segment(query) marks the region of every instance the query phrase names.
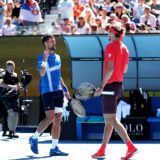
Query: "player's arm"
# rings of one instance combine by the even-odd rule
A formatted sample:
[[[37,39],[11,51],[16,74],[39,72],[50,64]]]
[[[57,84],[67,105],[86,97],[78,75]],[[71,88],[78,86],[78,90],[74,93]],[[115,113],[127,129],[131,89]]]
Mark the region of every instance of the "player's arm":
[[[49,50],[45,50],[43,56],[43,58],[39,72],[41,77],[43,77],[44,76],[46,72],[47,62],[49,55]]]
[[[102,82],[101,83],[100,87],[103,88],[104,88],[104,87],[107,83],[111,77],[113,73],[114,69],[114,62],[112,61],[108,61],[106,62],[107,64],[107,69]]]
[[[125,74],[128,70],[128,65],[129,64],[125,65],[124,72]]]
[[[124,60],[125,60],[124,64],[125,62],[124,70],[124,72],[125,74],[128,70],[129,57],[129,52],[127,48],[126,49],[126,55]]]
[[[65,95],[67,99],[70,99],[70,95],[67,87],[64,82],[62,77],[60,77],[61,83],[62,88]]]
[[[113,47],[109,45],[107,47],[106,45],[106,50],[104,58],[104,63],[107,63],[105,64],[106,66],[106,71],[105,71],[103,79],[101,83],[100,88],[103,89],[111,77],[113,73],[114,69],[114,65],[115,57],[113,50]]]
[[[46,66],[41,66],[40,71],[39,72],[41,77],[43,77],[45,75],[46,71]],[[43,64],[43,61],[42,62]]]
[[[5,3],[1,0],[0,1],[0,6],[4,7],[5,5]]]
[[[95,93],[93,94],[96,96],[97,96],[101,95],[101,93],[103,90],[105,86],[111,77],[113,73],[114,69],[114,61],[106,61],[107,65],[107,69],[103,79],[99,88],[97,88]]]

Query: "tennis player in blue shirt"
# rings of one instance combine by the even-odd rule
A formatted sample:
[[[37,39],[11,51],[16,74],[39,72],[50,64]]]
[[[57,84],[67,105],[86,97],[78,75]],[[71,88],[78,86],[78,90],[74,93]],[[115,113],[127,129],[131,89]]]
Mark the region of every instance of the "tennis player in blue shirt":
[[[45,111],[46,117],[40,122],[38,127],[35,133],[29,138],[30,147],[33,153],[37,154],[39,153],[38,148],[38,139],[41,133],[52,123],[52,129],[51,133],[52,137],[52,146],[50,150],[50,156],[67,156],[68,154],[61,151],[58,147],[58,143],[60,136],[61,128],[61,124],[63,108],[63,103],[64,93],[67,99],[71,98],[70,97],[68,90],[61,76],[61,60],[59,55],[58,55],[54,52],[56,48],[56,41],[54,37],[49,35],[47,35],[42,38],[42,43],[44,44],[45,48],[44,52],[38,57],[37,62],[37,69],[40,75],[40,82],[39,86],[41,97],[42,95],[42,100]]]

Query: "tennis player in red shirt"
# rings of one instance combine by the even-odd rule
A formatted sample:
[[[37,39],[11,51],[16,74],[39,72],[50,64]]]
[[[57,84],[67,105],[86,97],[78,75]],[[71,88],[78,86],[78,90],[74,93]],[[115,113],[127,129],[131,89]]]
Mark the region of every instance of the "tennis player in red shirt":
[[[124,76],[124,73],[126,73],[128,68],[129,56],[129,52],[127,48],[123,43],[122,41],[122,37],[124,34],[125,30],[120,26],[110,26],[109,31],[109,36],[111,43],[106,46],[106,49],[104,59],[104,72],[103,79],[99,88],[98,87],[95,93],[95,96],[100,96],[102,91],[110,91],[114,94],[112,95],[102,95],[103,105],[103,114],[105,122],[102,144],[99,150],[93,156],[92,154],[92,158],[104,158],[105,156],[105,150],[108,143],[110,139],[113,129],[114,128],[127,146],[128,149],[126,155],[123,157],[121,157],[121,160],[126,160],[130,158],[136,153],[137,149],[132,142],[128,135],[126,130],[120,121],[116,118],[117,100],[123,95],[122,84]]]

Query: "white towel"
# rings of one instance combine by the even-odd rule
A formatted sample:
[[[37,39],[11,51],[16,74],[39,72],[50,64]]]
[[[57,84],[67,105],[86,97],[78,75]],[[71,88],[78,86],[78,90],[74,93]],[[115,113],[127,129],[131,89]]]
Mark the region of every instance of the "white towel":
[[[66,107],[68,106],[68,101],[66,97],[64,97],[63,110],[63,122],[64,122],[68,121],[70,113],[71,112],[67,111]]]
[[[119,120],[121,120],[121,118],[126,118],[126,116],[130,115],[130,113],[131,105],[127,103],[122,100],[121,100],[118,105],[117,108],[117,110],[116,115]]]

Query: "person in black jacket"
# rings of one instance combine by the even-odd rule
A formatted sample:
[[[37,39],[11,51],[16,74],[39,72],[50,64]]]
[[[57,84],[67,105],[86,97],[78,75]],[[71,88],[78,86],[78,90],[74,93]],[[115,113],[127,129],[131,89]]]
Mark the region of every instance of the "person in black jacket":
[[[4,90],[4,88],[2,87],[0,87],[0,116],[2,119],[2,132],[3,130],[2,136],[7,136],[8,127],[7,122],[7,111],[2,101]],[[3,77],[5,73],[5,70],[2,68],[0,68],[0,82],[2,82]]]
[[[15,135],[15,132],[17,127],[18,121],[19,103],[19,81],[17,73],[14,72],[15,68],[15,63],[12,61],[7,61],[6,64],[6,70],[2,80],[0,84],[0,87],[2,87],[7,90],[3,93],[3,98],[2,100],[5,107],[7,111],[8,115],[7,119],[9,131],[9,138],[18,138],[18,135]]]

